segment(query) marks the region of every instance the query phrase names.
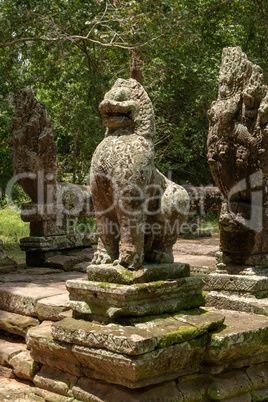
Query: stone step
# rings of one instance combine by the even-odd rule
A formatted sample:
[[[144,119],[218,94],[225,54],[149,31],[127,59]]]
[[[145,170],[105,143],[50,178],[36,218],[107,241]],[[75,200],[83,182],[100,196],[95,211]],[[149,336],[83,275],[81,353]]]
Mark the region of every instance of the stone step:
[[[102,348],[115,352],[130,355],[139,355],[147,353],[157,348],[164,347],[184,342],[202,335],[208,331],[212,331],[218,328],[223,324],[224,316],[220,314],[207,312],[205,309],[191,310],[189,314],[181,314],[167,315],[163,318],[155,316],[133,319],[125,320],[126,325],[120,325],[114,324],[104,325],[82,320],[77,320],[73,318],[66,318],[52,325],[52,335],[54,339],[63,342],[91,347]]]
[[[19,382],[15,379],[3,380],[1,377],[0,382],[0,401],[13,402],[44,402],[48,400],[35,395],[33,387],[28,384],[28,382],[20,380]],[[59,401],[55,397],[54,402]],[[58,397],[58,395],[55,396]],[[1,369],[0,372],[1,374]]]
[[[266,317],[252,314],[233,312],[226,310],[219,311],[214,309],[208,309],[208,313],[198,314],[196,310],[161,318],[154,317],[141,319],[133,318],[132,326],[108,325],[105,330],[101,330],[102,326],[98,324],[71,319],[66,319],[60,322],[52,324],[45,330],[45,337],[42,333],[41,327],[33,328],[28,331],[28,345],[32,348],[37,360],[49,366],[68,371],[77,376],[79,371],[88,377],[106,381],[131,388],[142,387],[162,381],[166,381],[184,375],[199,371],[209,374],[217,374],[225,370],[230,370],[265,362],[268,358],[268,346],[266,341],[268,334],[268,323]],[[64,361],[73,361],[76,372],[64,366]],[[57,359],[57,365],[43,357],[48,354]],[[138,336],[137,329],[145,331],[147,338]],[[54,331],[56,339],[50,339]],[[225,326],[221,326],[225,315]],[[151,344],[147,342],[151,333]],[[137,338],[135,340],[135,329]]]
[[[35,318],[29,317],[23,315],[0,310],[0,329],[6,331],[6,332],[18,335],[25,337],[27,332],[29,328],[39,325],[39,321]]]
[[[225,309],[237,311],[241,311],[249,313],[261,314],[262,315],[268,315],[268,298],[259,299],[253,296],[245,296],[232,293],[234,292],[220,291],[210,291],[206,296],[206,306],[215,307],[219,309]]]
[[[0,309],[3,310],[20,314],[31,316],[38,316],[37,305],[39,301],[48,297],[54,296],[67,293],[64,284],[56,287],[51,285],[27,283],[19,282],[9,284],[7,283],[0,283]]]
[[[16,355],[27,350],[27,347],[25,343],[21,342],[19,342],[17,338],[16,341],[18,342],[10,342],[5,336],[1,336],[0,341],[0,365],[5,366],[10,366],[10,359]]]
[[[72,351],[72,345],[65,343],[61,343],[53,339],[51,329],[53,321],[44,321],[40,326],[31,328],[28,332],[26,339],[27,345],[31,350],[33,358],[38,362],[42,364],[47,365],[66,372],[76,376],[82,376],[82,370],[81,363],[77,359]]]
[[[222,290],[236,292],[242,292],[255,295],[258,297],[258,293],[262,295],[266,292],[267,296],[263,297],[268,297],[268,277],[259,275],[231,275],[225,274],[211,273],[207,279],[207,284],[211,290],[215,291],[218,290]]]
[[[38,363],[33,360],[27,347],[25,343],[18,342],[17,338],[12,338],[2,337],[0,340],[0,365],[5,367],[1,367],[2,371],[2,375],[5,376],[4,371],[10,372],[8,376],[10,378],[16,377],[27,380],[32,380],[36,373],[39,371],[40,367]]]

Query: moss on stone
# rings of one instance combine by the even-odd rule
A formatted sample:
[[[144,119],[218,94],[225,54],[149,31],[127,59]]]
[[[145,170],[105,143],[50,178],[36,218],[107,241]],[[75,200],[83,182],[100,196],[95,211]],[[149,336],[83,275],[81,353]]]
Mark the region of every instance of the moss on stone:
[[[195,327],[191,327],[190,326],[186,327],[181,327],[176,331],[172,331],[174,332],[167,333],[162,337],[161,337],[159,342],[158,347],[166,347],[174,344],[178,344],[194,338],[198,336],[198,332]]]

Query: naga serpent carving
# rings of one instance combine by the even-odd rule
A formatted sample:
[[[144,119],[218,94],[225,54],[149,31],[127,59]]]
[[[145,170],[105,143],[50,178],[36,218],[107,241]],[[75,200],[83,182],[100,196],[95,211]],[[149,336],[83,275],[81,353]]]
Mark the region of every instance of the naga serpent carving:
[[[103,124],[107,128],[104,140],[98,145],[92,158],[91,171],[91,191],[96,217],[98,230],[100,237],[97,251],[94,258],[93,263],[97,264],[114,263],[132,269],[140,268],[144,262],[165,263],[173,262],[172,247],[176,240],[180,227],[187,217],[189,206],[189,197],[187,192],[180,186],[170,181],[155,168],[154,161],[154,147],[155,125],[152,103],[142,85],[133,79],[126,80],[118,79],[112,88],[105,96],[99,108],[103,116]]]
[[[224,253],[226,262],[230,259],[233,263],[243,264],[247,262],[249,256],[266,254],[268,249],[267,216],[268,130],[268,89],[263,82],[262,69],[249,61],[245,53],[238,47],[223,49],[219,80],[219,88],[218,99],[213,103],[209,112],[210,124],[207,144],[208,150],[208,160],[213,178],[226,199],[222,204],[219,218],[221,249]]]

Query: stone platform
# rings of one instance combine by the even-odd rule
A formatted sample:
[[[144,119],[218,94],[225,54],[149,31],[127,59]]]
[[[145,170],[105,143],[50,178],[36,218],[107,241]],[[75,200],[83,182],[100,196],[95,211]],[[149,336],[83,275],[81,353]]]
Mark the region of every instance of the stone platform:
[[[190,267],[188,264],[176,263],[171,264],[149,264],[136,271],[131,271],[119,265],[115,266],[111,264],[99,265],[89,265],[87,272],[88,276],[87,280],[67,280],[66,287],[70,294],[70,301],[69,305],[72,309],[74,318],[83,318],[87,320],[94,320],[106,323],[116,321],[118,317],[137,316],[143,316],[151,314],[161,314],[167,312],[173,312],[185,309],[194,308],[204,304],[204,299],[202,295],[203,282],[200,277],[190,276]]]
[[[135,271],[126,276],[124,270],[114,268],[114,276],[96,267],[89,272],[65,272],[59,269],[37,268],[19,269],[15,272],[0,275],[0,383],[0,401],[102,401],[112,402],[129,401],[179,401],[183,402],[210,401],[268,401],[268,320],[264,315],[204,307],[177,312],[140,316],[118,316],[116,323],[104,324],[72,317],[65,282],[89,282],[88,278],[96,280],[96,275],[104,283],[109,284],[116,279],[121,287],[143,285],[155,279],[160,279],[155,271],[153,279],[149,267],[141,272]],[[178,274],[179,265],[180,281],[189,278],[189,265],[182,263],[166,272],[166,278],[174,276],[171,283]],[[76,268],[85,271],[85,263],[79,263]]]
[[[265,316],[205,308],[159,317],[132,318],[129,322],[116,325],[112,324],[104,325],[67,318],[55,322],[44,320],[41,324],[30,317],[28,323],[19,324],[18,318],[9,313],[9,323],[17,321],[17,326],[26,338],[26,344],[23,338],[4,337],[3,332],[0,341],[0,371],[2,379],[0,383],[0,400],[7,401],[122,401],[215,401],[266,401],[268,394],[268,324]],[[15,378],[21,379],[21,384],[15,383]]]

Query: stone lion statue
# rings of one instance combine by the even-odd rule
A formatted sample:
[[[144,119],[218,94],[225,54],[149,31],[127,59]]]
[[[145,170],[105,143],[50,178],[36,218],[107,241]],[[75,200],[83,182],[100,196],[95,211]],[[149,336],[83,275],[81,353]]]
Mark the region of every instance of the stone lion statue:
[[[157,170],[154,164],[154,144],[155,128],[154,113],[152,104],[143,86],[133,79],[118,79],[112,88],[105,96],[99,107],[100,111],[103,116],[103,124],[107,128],[104,140],[98,145],[93,156],[91,166],[91,189],[98,230],[100,237],[97,251],[93,260],[95,264],[113,263],[132,269],[136,269],[142,266],[143,262],[164,263],[173,262],[172,247],[176,240],[181,226],[187,217],[189,208],[189,196],[185,189],[169,180]]]

